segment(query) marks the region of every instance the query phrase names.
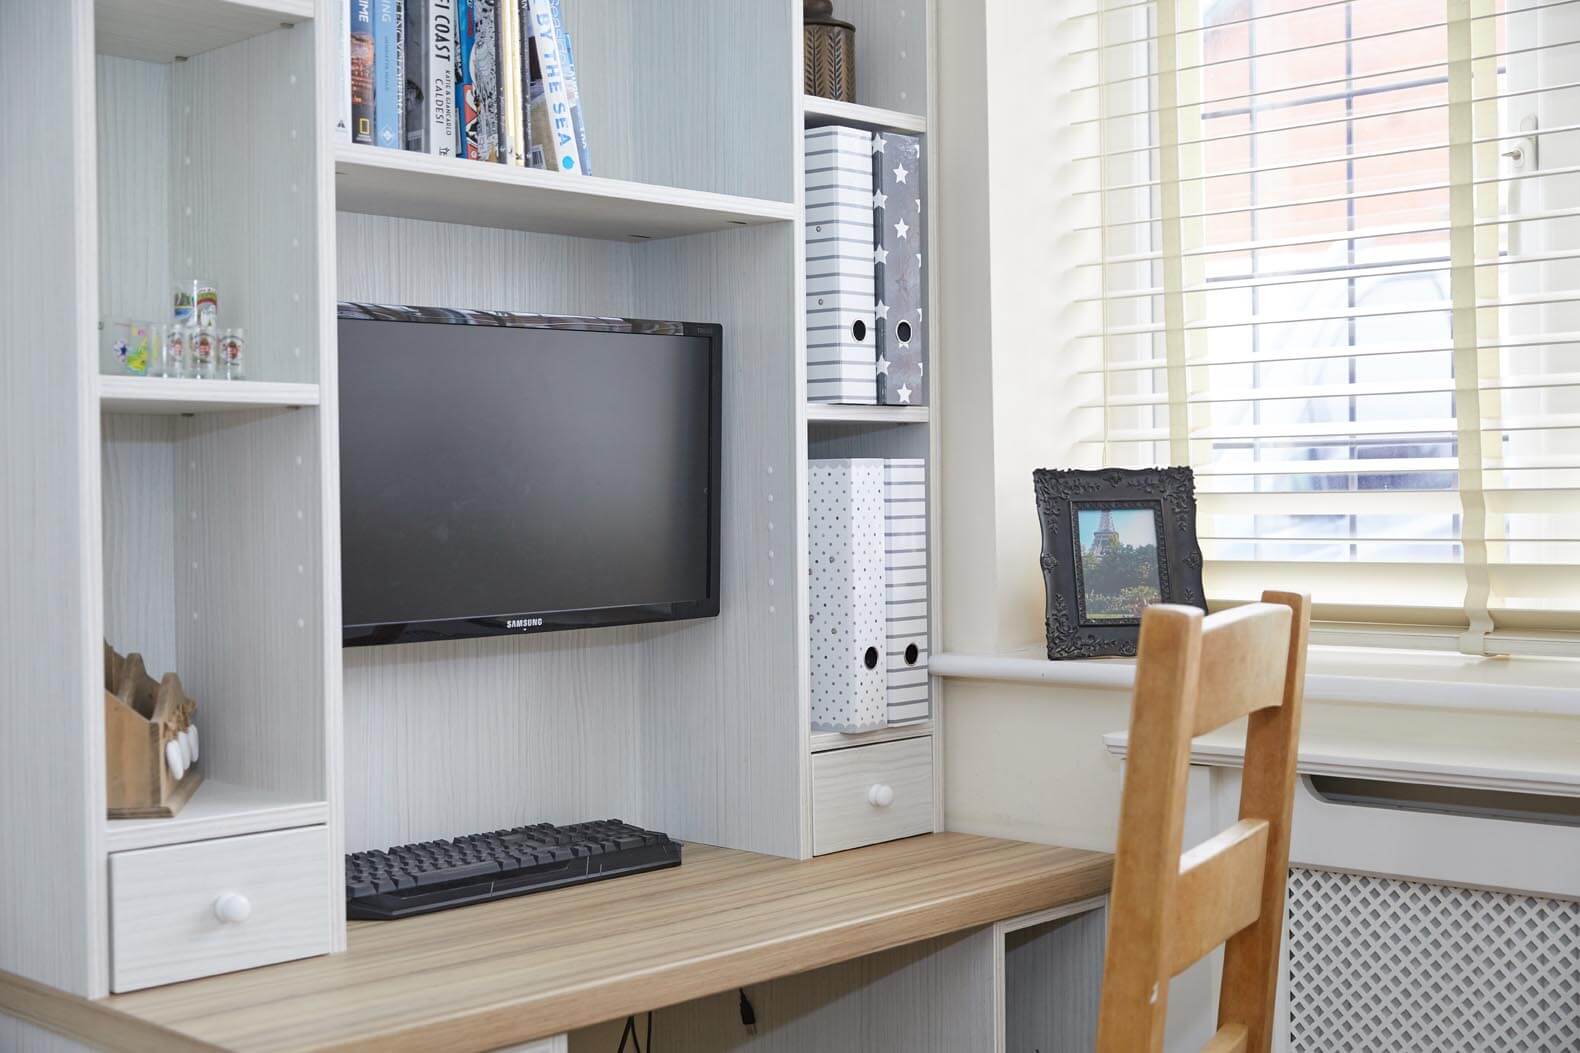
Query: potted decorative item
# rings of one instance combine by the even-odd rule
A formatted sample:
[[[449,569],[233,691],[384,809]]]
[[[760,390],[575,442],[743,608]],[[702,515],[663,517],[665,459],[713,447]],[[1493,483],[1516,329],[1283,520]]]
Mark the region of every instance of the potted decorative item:
[[[146,672],[141,656],[135,652],[123,657],[105,643],[105,718],[108,816],[112,819],[172,817],[179,811],[202,781],[197,727],[193,721],[195,702],[186,696],[175,673],[167,673],[158,683]]]
[[[855,102],[855,26],[834,17],[832,0],[804,0],[803,11],[804,57],[804,90],[805,94],[846,102]]]

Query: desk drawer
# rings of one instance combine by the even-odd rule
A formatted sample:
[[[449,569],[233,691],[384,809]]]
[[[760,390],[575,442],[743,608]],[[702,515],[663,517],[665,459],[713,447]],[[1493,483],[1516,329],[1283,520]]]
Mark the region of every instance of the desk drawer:
[[[934,788],[931,736],[819,753],[812,758],[813,820],[813,854],[823,854],[928,832],[934,829]]]
[[[120,992],[325,953],[329,950],[330,902],[327,829],[319,826],[111,854],[109,860],[112,991]]]

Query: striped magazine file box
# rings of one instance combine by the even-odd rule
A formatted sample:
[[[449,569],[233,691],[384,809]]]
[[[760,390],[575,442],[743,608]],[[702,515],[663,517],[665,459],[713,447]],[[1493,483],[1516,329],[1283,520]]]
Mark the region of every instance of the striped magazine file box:
[[[809,402],[875,404],[877,366],[873,332],[875,303],[872,134],[864,130],[833,126],[805,131],[806,225],[807,390]]]
[[[887,650],[887,720],[890,725],[927,720],[931,717],[928,666],[928,618],[926,460],[893,458],[885,460],[885,606]]]

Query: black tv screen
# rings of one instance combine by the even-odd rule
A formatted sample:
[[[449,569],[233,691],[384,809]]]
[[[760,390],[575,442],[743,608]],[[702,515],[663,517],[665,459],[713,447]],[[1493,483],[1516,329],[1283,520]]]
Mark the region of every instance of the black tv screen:
[[[710,324],[563,317],[341,303],[338,322],[343,625],[347,646],[546,631],[711,616],[719,612],[721,327]]]

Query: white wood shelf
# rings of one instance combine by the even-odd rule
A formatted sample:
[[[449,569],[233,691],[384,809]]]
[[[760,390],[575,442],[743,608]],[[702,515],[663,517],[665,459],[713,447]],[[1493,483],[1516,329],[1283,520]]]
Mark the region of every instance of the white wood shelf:
[[[1305,696],[1309,702],[1375,704],[1565,716],[1580,716],[1580,694],[1564,679],[1572,674],[1566,659],[1523,659],[1518,663],[1452,654],[1427,654],[1375,648],[1312,646],[1309,651]],[[929,670],[932,676],[1130,691],[1134,686],[1135,659],[1105,658],[1051,661],[1040,646],[997,654],[938,653],[930,657]]]
[[[810,752],[814,753],[884,742],[930,736],[935,732],[932,720],[927,720],[909,724],[897,725],[868,732],[856,733],[813,731],[810,738]]]
[[[168,818],[105,820],[105,845],[107,851],[114,852],[322,824],[328,822],[328,805],[322,801],[304,801],[280,794],[218,781],[208,777],[198,788],[192,797],[176,816]]]
[[[928,406],[842,405],[810,402],[807,406],[807,422],[873,423],[886,424],[913,423],[926,423],[929,419]]]
[[[314,0],[95,0],[96,50],[101,53],[152,62],[167,63],[249,39],[294,23],[313,19]]]
[[[852,126],[881,131],[888,130],[918,134],[927,132],[927,121],[924,116],[858,104],[838,101],[807,95],[804,99],[804,114],[806,127],[818,127],[835,124]]]
[[[230,411],[273,406],[317,406],[321,398],[318,384],[186,379],[105,375],[98,378],[101,411],[107,412],[151,414],[187,414]]]
[[[735,196],[589,176],[567,176],[550,172],[359,145],[339,145],[335,153],[336,208],[345,211],[505,229],[623,241],[660,239],[726,230],[732,227],[794,221],[797,214],[793,203]]]

